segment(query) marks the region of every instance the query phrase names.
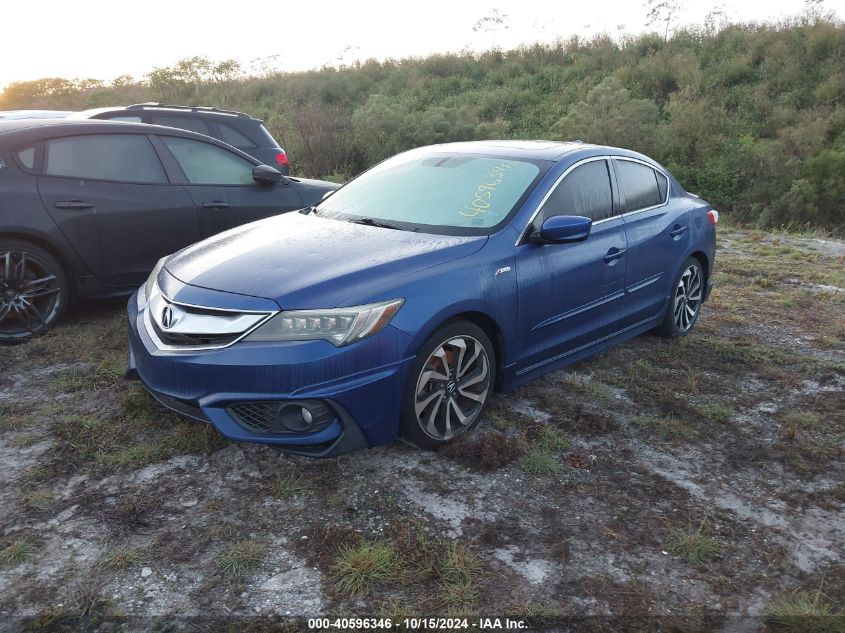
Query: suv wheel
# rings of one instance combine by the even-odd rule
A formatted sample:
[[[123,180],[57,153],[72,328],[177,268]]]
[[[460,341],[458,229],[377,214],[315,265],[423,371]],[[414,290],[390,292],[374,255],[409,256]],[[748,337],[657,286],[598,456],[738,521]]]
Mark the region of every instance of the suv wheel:
[[[69,283],[60,265],[52,255],[40,247],[30,243],[13,240],[0,240],[0,343],[9,344],[18,343],[43,333],[61,319],[69,301]]]

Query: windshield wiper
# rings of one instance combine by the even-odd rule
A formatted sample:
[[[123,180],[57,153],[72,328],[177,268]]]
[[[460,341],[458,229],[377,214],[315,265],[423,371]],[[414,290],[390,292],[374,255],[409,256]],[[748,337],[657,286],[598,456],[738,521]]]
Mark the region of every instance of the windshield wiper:
[[[355,220],[351,220],[352,223],[360,224],[382,228],[401,230],[400,228],[394,225],[375,220],[369,217],[362,217]]]

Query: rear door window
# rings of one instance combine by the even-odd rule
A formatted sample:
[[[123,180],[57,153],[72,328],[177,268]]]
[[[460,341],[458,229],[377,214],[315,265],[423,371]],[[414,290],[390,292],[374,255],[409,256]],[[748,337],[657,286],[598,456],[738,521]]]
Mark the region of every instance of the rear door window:
[[[45,175],[85,179],[137,183],[168,183],[164,169],[150,141],[144,134],[97,134],[47,139],[45,148],[44,171]]]
[[[162,140],[173,155],[190,184],[221,185],[240,185],[255,184],[252,176],[253,164],[230,151],[212,144],[185,138],[165,136],[160,136]]]
[[[556,215],[572,215],[590,217],[594,222],[613,216],[613,202],[608,168],[606,160],[596,160],[580,165],[568,174],[552,193],[543,206],[541,216],[543,220]]]
[[[658,174],[654,169],[643,164],[627,160],[615,160],[614,165],[616,170],[617,180],[624,197],[624,212],[628,212],[661,205],[665,200],[665,193],[661,194],[660,188],[658,184]]]

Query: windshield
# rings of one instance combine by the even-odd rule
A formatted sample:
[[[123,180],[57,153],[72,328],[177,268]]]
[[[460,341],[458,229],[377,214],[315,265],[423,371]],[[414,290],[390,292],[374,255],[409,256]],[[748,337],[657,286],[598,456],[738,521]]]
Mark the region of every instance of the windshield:
[[[541,160],[536,163],[508,158],[414,151],[396,156],[378,165],[336,192],[317,207],[317,215],[389,226],[402,229],[454,234],[486,234],[505,221],[532,188],[533,184],[547,167]]]

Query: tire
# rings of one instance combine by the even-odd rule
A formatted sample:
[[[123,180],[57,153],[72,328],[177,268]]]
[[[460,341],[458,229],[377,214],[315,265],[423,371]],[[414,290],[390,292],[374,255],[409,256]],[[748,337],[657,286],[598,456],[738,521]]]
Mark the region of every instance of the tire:
[[[70,299],[70,286],[67,276],[58,261],[46,250],[34,244],[18,240],[0,239],[0,344],[12,344],[21,343],[45,332],[61,320],[67,309]]]
[[[666,338],[676,338],[686,336],[692,329],[699,317],[704,295],[706,281],[700,261],[694,257],[690,257],[685,261],[679,274],[672,285],[672,292],[663,322],[655,331]]]
[[[454,437],[469,430],[477,424],[490,399],[495,383],[496,359],[492,344],[483,330],[469,321],[456,320],[447,323],[435,331],[421,347],[408,379],[403,396],[400,429],[402,439],[422,449],[434,450],[445,444]],[[450,373],[444,371],[444,359]]]

